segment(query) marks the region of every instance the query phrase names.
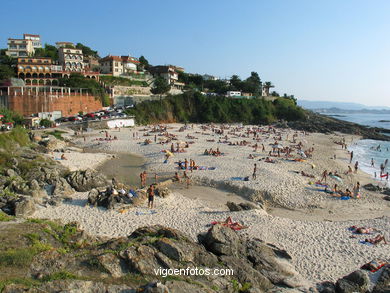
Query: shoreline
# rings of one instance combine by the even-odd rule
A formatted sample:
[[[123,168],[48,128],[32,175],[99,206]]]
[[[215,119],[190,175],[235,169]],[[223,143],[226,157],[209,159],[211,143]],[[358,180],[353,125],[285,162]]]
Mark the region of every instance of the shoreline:
[[[118,140],[98,145],[98,152],[126,151],[140,153],[147,162],[148,172],[174,171],[174,161],[192,158],[200,165],[215,166],[215,170],[193,171],[192,182],[202,184],[187,190],[173,189],[173,194],[167,198],[156,198],[156,215],[137,216],[135,212],[146,210],[147,207],[133,208],[124,214],[99,208],[85,207],[87,193],[75,193],[73,203],[62,204],[57,207],[41,209],[34,215],[38,217],[60,218],[68,222],[74,220],[79,221],[88,233],[111,237],[126,236],[138,227],[157,223],[183,231],[195,239],[197,234],[206,230],[211,221],[224,220],[228,216],[250,227],[239,232],[251,238],[255,237],[274,244],[284,249],[293,256],[293,261],[296,268],[304,277],[314,282],[334,280],[356,269],[373,258],[389,258],[387,247],[381,244],[373,248],[360,244],[357,239],[350,238],[351,233],[346,229],[352,225],[373,226],[381,230],[388,238],[390,234],[390,207],[385,207],[378,195],[365,191],[362,200],[342,201],[328,196],[322,192],[311,190],[307,179],[290,171],[296,170],[314,173],[317,177],[324,169],[344,171],[348,155],[337,145],[331,142],[342,137],[338,134],[327,135],[315,134],[299,137],[306,146],[312,146],[316,149],[312,158],[304,162],[292,162],[276,159],[279,163],[273,164],[247,159],[248,154],[256,154],[258,158],[265,157],[267,153],[254,153],[252,148],[217,143],[219,135],[202,135],[197,124],[196,129],[183,132],[178,131],[183,124],[169,124],[169,131],[179,136],[179,142],[186,134],[199,137],[186,152],[177,154],[168,164],[163,164],[164,155],[161,150],[170,146],[151,143],[147,145],[142,144],[145,138],[153,139],[152,135],[140,135],[141,139],[133,139],[131,133],[142,133],[145,127],[139,127],[113,132],[118,136]],[[236,212],[230,212],[225,204],[227,193],[239,194],[238,200],[250,200],[264,204],[265,209]],[[259,169],[258,179],[253,181],[231,181],[230,177],[246,174],[250,175],[255,161]],[[357,176],[345,177],[342,186],[349,186],[358,179],[362,183],[371,181],[369,176],[360,171]],[[205,145],[221,148],[227,155],[221,157],[203,156]],[[273,141],[272,137],[263,136],[264,141]],[[212,200],[205,198],[208,189]],[[82,145],[81,138],[72,138]],[[87,146],[94,144],[93,140],[87,142]],[[221,195],[221,201],[214,200]],[[335,153],[337,160],[331,159]],[[244,139],[237,136],[236,140]],[[100,136],[97,132],[92,135]]]

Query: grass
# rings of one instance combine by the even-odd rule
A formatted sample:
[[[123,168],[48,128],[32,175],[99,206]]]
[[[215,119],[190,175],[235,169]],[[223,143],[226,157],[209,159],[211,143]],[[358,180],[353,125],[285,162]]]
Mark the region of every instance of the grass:
[[[64,140],[64,137],[63,139],[62,134],[66,133],[65,131],[55,130],[53,131],[46,131],[45,134],[51,135],[55,137],[55,138],[60,140]]]
[[[58,280],[63,280],[76,279],[80,279],[78,276],[70,272],[66,271],[58,271],[60,272],[56,272],[44,277],[43,280],[43,281],[48,282]]]
[[[10,216],[0,210],[0,222],[7,222],[12,220],[16,217],[13,216]]]
[[[146,81],[134,80],[122,77],[105,76],[101,76],[100,78],[103,82],[112,86],[118,85],[121,86],[133,86],[133,85],[146,87],[148,85]]]
[[[29,266],[32,261],[33,257],[37,254],[36,250],[32,248],[19,248],[15,249],[9,249],[4,251],[0,251],[0,267],[3,266],[9,266],[24,267]]]
[[[27,130],[21,127],[15,127],[17,128],[13,128],[11,132],[3,133],[0,134],[0,148],[5,149],[3,150],[9,151],[14,150],[16,146],[15,147],[16,144],[20,146],[27,146],[30,144],[30,140],[28,135]]]
[[[40,281],[35,280],[30,278],[12,278],[10,279],[4,280],[0,280],[0,292],[2,292],[5,286],[11,284],[19,284],[24,285],[30,288],[36,286],[40,284]]]

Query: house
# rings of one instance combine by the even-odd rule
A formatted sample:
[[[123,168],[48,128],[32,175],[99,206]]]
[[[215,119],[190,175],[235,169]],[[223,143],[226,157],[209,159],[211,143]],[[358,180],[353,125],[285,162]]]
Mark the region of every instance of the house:
[[[62,65],[64,70],[66,71],[77,72],[83,72],[84,70],[84,60],[82,50],[80,49],[64,47],[59,47],[58,49],[59,61],[60,65]],[[56,43],[57,45],[58,47],[58,43]]]
[[[28,84],[32,84],[51,85],[54,77],[52,73],[52,69],[53,63],[51,58],[47,57],[19,57],[17,60],[17,76],[22,79]],[[57,84],[57,80],[56,82],[53,84]]]
[[[227,97],[240,97],[242,96],[241,91],[228,91],[226,94]]]
[[[207,74],[205,74],[202,76],[204,80],[219,80],[219,78],[215,76]]]
[[[7,44],[8,46],[8,50],[6,51],[6,55],[16,58],[20,57],[24,57],[33,56],[35,52],[35,50],[33,46],[33,41],[30,39],[17,39],[9,38]]]
[[[30,40],[32,41],[32,45],[34,49],[41,48],[42,48],[42,44],[41,42],[40,35],[28,34],[24,34],[23,36],[25,40]]]
[[[139,63],[138,59],[130,56],[115,56],[109,55],[105,57],[99,60],[99,61],[101,68],[101,73],[106,74],[111,74],[114,76],[126,75],[137,71],[137,64],[140,64]]]
[[[154,66],[149,69],[150,73],[156,78],[157,77],[161,77],[165,79],[171,86],[183,86],[184,88],[184,84],[178,82],[179,76],[178,78],[178,73],[176,69],[176,66],[168,65],[160,65],[158,66]]]
[[[71,42],[57,42],[55,43],[57,48],[57,49],[62,48],[75,48],[74,44]]]

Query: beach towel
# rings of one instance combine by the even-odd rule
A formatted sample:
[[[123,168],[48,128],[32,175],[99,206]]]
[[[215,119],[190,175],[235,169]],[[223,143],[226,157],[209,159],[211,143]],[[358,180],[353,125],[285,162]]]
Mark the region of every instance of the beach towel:
[[[342,200],[348,200],[351,198],[348,196],[343,196],[339,198]]]
[[[150,210],[148,211],[136,211],[135,215],[136,214],[137,215],[150,215],[158,213],[154,210]]]
[[[362,244],[370,246],[374,246],[375,245],[369,242],[363,241],[365,240],[360,240],[359,243]]]
[[[217,168],[215,167],[208,167],[208,170],[215,170]]]
[[[243,181],[244,179],[244,177],[231,177],[231,180],[236,181]]]
[[[374,260],[370,262],[365,264],[361,267],[361,269],[368,270],[372,272],[376,272],[377,271],[383,267],[388,264],[388,262],[384,260]]]
[[[138,194],[133,190],[129,190],[129,194],[131,194],[131,196],[138,197]]]
[[[324,187],[324,188],[329,186],[326,184],[321,183],[321,182],[318,181],[314,184],[319,187]]]
[[[207,166],[200,166],[199,165],[198,170],[207,170]]]
[[[340,182],[342,182],[342,179],[339,177],[334,175],[330,175],[328,176]]]

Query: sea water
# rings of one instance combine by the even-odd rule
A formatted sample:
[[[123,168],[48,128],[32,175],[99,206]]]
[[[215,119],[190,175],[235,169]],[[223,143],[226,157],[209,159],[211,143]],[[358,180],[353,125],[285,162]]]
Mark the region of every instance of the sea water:
[[[353,161],[351,165],[352,169],[356,161],[359,161],[359,167],[362,171],[368,173],[373,178],[377,179],[380,184],[389,186],[390,181],[386,181],[386,178],[381,178],[380,175],[381,170],[380,165],[385,163],[386,158],[389,162],[385,167],[385,173],[390,172],[390,142],[374,140],[364,139],[352,143],[347,149],[354,152]],[[358,113],[354,114],[339,114],[332,116],[338,119],[356,123],[361,125],[375,127],[379,127],[387,129],[390,129],[390,119],[390,114],[365,114]],[[371,159],[374,159],[374,167],[371,166]],[[380,122],[382,121],[389,121],[389,122]],[[331,114],[326,114],[331,116]]]
[[[349,151],[353,151],[353,161],[351,165],[358,161],[359,163],[359,168],[364,172],[368,173],[372,178],[376,178],[378,181],[382,181],[383,185],[387,185],[390,183],[386,179],[380,177],[381,170],[380,165],[385,163],[387,159],[389,162],[385,167],[384,173],[390,172],[390,146],[390,142],[381,141],[375,140],[364,139],[352,143],[348,148]],[[374,161],[374,166],[370,163],[372,158]]]

